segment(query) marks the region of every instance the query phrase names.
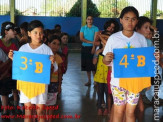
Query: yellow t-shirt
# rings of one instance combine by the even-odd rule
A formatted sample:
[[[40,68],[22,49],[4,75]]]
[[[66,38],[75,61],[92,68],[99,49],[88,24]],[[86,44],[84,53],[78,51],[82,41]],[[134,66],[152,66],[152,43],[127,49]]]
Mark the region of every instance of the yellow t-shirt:
[[[103,56],[101,55],[99,55],[98,58],[97,68],[96,73],[94,77],[94,81],[98,82],[99,83],[107,83],[108,68],[109,67],[105,65],[102,60],[103,60]]]
[[[52,72],[51,75],[51,82],[58,82],[58,69],[56,72]],[[54,55],[55,59],[55,60],[57,64],[58,65],[62,63],[63,63],[63,61],[61,57],[57,54]]]

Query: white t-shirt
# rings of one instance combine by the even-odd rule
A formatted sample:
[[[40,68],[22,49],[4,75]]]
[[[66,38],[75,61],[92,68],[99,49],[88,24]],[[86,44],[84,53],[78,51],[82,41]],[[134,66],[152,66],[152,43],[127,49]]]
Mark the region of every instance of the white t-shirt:
[[[49,55],[53,55],[53,53],[49,47],[47,45],[43,44],[38,47],[39,48],[33,49],[31,48],[29,44],[29,43],[22,45],[19,50],[19,51],[26,52],[35,53]]]
[[[132,48],[147,47],[147,42],[144,36],[136,32],[135,31],[131,37],[129,37],[129,38],[124,35],[123,35],[122,31],[115,33],[111,35],[108,39],[105,47],[103,53],[104,57],[108,52],[112,52],[113,54],[113,49],[118,48]],[[114,68],[112,68],[111,81],[110,83],[115,86],[119,86],[119,78],[114,78]],[[112,65],[113,67],[113,64]]]
[[[19,50],[19,51],[26,52],[35,53],[49,55],[54,55],[51,49],[45,44],[40,45],[38,48],[34,49],[31,48],[29,44],[29,43],[22,45]],[[57,66],[56,62],[52,65],[54,65],[54,72],[58,70],[58,64]]]
[[[4,62],[8,60],[8,57],[7,56],[1,48],[0,49],[0,61]]]
[[[30,99],[21,91],[20,92],[20,103],[24,103],[31,102],[33,104],[45,104],[47,99],[48,87],[47,83],[45,86],[45,92],[37,96]],[[26,52],[41,54],[49,55],[53,55],[53,52],[52,51],[47,45],[43,44],[38,47],[39,48],[33,49],[31,48],[29,44],[30,43],[27,43],[20,47],[19,51]],[[55,61],[54,66],[55,68],[53,69],[58,70],[58,68],[56,63]]]

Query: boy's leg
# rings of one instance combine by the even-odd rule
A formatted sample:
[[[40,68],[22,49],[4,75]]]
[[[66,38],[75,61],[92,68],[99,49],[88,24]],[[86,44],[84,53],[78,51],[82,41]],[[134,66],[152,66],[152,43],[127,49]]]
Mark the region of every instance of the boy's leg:
[[[126,98],[126,90],[123,88],[116,86],[111,85],[111,89],[113,97],[114,104],[114,108],[113,112],[114,110],[113,117],[113,122],[123,122],[124,114],[125,112],[127,99]]]
[[[102,97],[103,93],[102,95],[103,90],[102,87],[102,83],[97,83],[98,89],[98,115],[102,115],[102,110],[101,106],[102,102]]]
[[[125,111],[126,105],[125,104],[123,105],[118,105],[114,104],[114,108],[113,112],[114,110],[113,117],[113,122],[123,122],[123,119]]]
[[[7,109],[4,108],[7,107],[8,103],[8,95],[1,95],[2,104],[3,108],[3,113],[7,113]]]
[[[96,72],[94,71],[92,71],[93,77],[94,78]],[[94,87],[96,87],[97,83],[98,82],[94,81]]]
[[[114,110],[114,103],[111,108],[111,110],[109,118],[109,122],[113,122]]]
[[[112,97],[112,95],[110,94],[108,94],[108,112],[110,115],[111,111],[113,102]]]
[[[50,109],[52,110],[49,110],[49,114],[47,115],[54,115],[54,110]],[[48,122],[52,122],[53,119],[51,118],[50,117]]]
[[[22,114],[22,111],[19,109],[17,109],[17,106],[19,106],[19,101],[18,90],[14,89],[12,90],[13,94],[14,102],[15,112],[14,110],[15,114],[21,115],[19,114]]]
[[[126,108],[126,119],[125,117],[126,121],[124,122],[135,122],[136,121],[134,111],[135,113],[136,105],[131,105],[127,103]]]
[[[140,96],[137,107],[136,108],[135,114],[137,119],[138,119],[138,122],[143,122],[144,116],[144,105],[142,97],[142,95],[140,95]]]
[[[32,122],[32,118],[30,117],[32,114],[32,109],[28,109],[34,105],[30,103],[32,102],[27,102],[29,103],[24,103],[25,109],[25,116],[26,116],[24,120],[24,122]]]
[[[103,84],[104,88],[104,92],[106,97],[106,104],[105,109],[103,115],[107,115],[108,113],[108,87],[106,83]]]
[[[90,86],[91,84],[91,71],[85,71],[87,72],[88,82],[84,85],[86,86]]]
[[[45,109],[45,105],[43,104],[37,104],[36,106],[40,109],[37,109],[38,120],[40,120],[37,122],[46,122],[45,111],[46,113]]]
[[[135,117],[135,113],[136,105],[137,105],[139,100],[139,96],[140,94],[139,93],[135,94],[129,91],[127,91],[127,98],[126,113],[126,117],[125,115],[126,119],[125,117],[126,121],[127,122],[135,122],[136,121]]]

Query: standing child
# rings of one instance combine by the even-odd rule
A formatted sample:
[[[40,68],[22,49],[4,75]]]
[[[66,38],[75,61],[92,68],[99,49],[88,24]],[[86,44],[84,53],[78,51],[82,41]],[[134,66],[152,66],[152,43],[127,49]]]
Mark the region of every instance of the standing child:
[[[30,108],[35,104],[39,109],[36,110],[37,112],[39,122],[45,122],[45,117],[41,117],[41,116],[45,116],[45,112],[44,108],[47,100],[48,86],[49,85],[38,83],[37,83],[22,81],[18,80],[17,83],[17,89],[20,90],[20,103],[24,103],[25,107],[26,108]],[[31,21],[28,26],[28,35],[30,38],[29,43],[25,44],[24,45],[20,47],[19,51],[26,52],[50,55],[50,59],[53,65],[54,63],[54,58],[53,53],[50,48],[46,45],[42,43],[43,37],[43,25],[40,21],[36,20],[32,21]],[[25,116],[31,116],[32,114],[32,110],[30,109],[25,109]],[[10,59],[13,59],[13,52],[11,49],[8,55]],[[33,118],[27,117],[23,120],[26,122],[31,122]]]
[[[95,73],[95,66],[93,64],[93,57],[92,50],[94,41],[97,34],[99,30],[98,27],[94,26],[93,23],[93,17],[89,15],[88,17],[87,15],[86,21],[86,25],[82,27],[81,26],[80,33],[80,40],[82,41],[81,56],[81,69],[82,71],[86,71],[87,73],[88,82],[84,84],[86,85],[84,86],[90,86],[91,84],[91,72],[92,72],[94,77]]]
[[[62,76],[61,65],[63,61],[62,60],[62,59],[57,53],[59,49],[60,45],[61,41],[60,43],[60,38],[58,36],[54,35],[50,37],[48,41],[48,46],[52,49],[54,56],[56,62],[58,66],[58,70],[54,72],[55,71],[51,72],[51,82],[49,86],[48,87],[48,98],[46,104],[46,105],[51,106],[55,105],[57,100],[57,94],[60,93],[61,87]],[[52,115],[54,114],[54,110],[50,109],[52,110],[47,110],[47,115]],[[48,122],[52,122],[52,120],[53,119],[49,118]]]
[[[68,60],[68,34],[66,33],[62,33],[61,36],[61,56],[63,60],[62,67],[62,73],[65,74],[67,70]]]
[[[107,81],[108,68],[102,61],[103,57],[102,53],[104,48],[104,45],[100,44],[99,49],[95,52],[93,60],[94,65],[95,64],[97,63],[97,68],[94,78],[94,80],[97,84],[98,101],[98,115],[107,115],[108,111],[108,100],[107,102],[108,98],[107,100],[108,96],[108,92]],[[102,101],[104,101],[104,92],[106,96],[106,105],[104,111],[102,109]]]
[[[119,31],[119,26],[118,22],[114,19],[109,19],[111,20],[106,21],[104,25],[104,31],[103,31],[99,34],[96,36],[101,40],[101,44],[103,44],[105,46],[108,39],[110,35],[118,31]],[[112,70],[111,64],[108,68],[107,82],[108,86],[108,97],[106,101],[108,101],[107,107],[108,105],[108,111],[107,109],[109,116],[111,112],[112,103],[113,99],[112,101],[112,96],[110,86],[110,81],[111,77],[110,79],[111,73],[111,68]],[[105,110],[103,114],[108,114],[105,112]],[[96,61],[97,59],[94,58],[93,60],[94,60]],[[96,55],[93,56],[96,57]]]
[[[152,22],[148,17],[142,16],[138,18],[140,19],[139,20],[136,27],[136,31],[141,34],[146,38],[147,46],[148,47],[154,46],[153,45],[153,44],[151,40],[147,38],[149,37],[147,36],[149,36],[152,23]],[[137,106],[136,113],[138,120],[138,122],[143,122],[144,120],[143,121],[144,117],[144,106],[143,99],[143,95],[145,95],[145,91],[143,90],[140,95],[139,101]]]
[[[113,122],[122,122],[123,120],[124,115],[125,113],[126,122],[135,122],[135,119],[134,112],[139,99],[139,92],[143,89],[150,86],[150,78],[114,78],[114,69],[112,69],[111,80],[110,85],[111,83],[112,96],[113,94],[114,107],[113,118]],[[123,30],[114,34],[111,35],[108,40],[104,49],[103,54],[104,55],[103,62],[107,65],[109,65],[112,61],[114,56],[113,51],[113,49],[118,48],[131,48],[131,47],[135,48],[142,47],[146,47],[147,45],[146,40],[144,36],[134,31],[136,25],[138,21],[139,15],[139,14],[135,7],[129,6],[122,10],[120,17],[120,23],[122,24]],[[145,81],[147,82],[142,82]]]
[[[13,91],[14,101],[14,106],[17,107],[18,105],[18,91],[16,89],[16,81],[11,79],[11,71],[12,63],[13,62],[9,61],[7,66],[6,71],[8,70],[8,74],[7,76],[2,78],[1,81],[1,86],[2,86],[0,90],[0,95],[2,95],[2,104],[3,108],[5,108],[8,104],[8,96],[11,92],[11,90]],[[1,31],[2,39],[0,39],[0,47],[4,52],[7,56],[9,52],[9,50],[18,50],[16,46],[11,40],[14,38],[15,38],[15,34],[14,29],[15,25],[11,22],[4,22],[3,24],[2,22]],[[3,109],[3,110],[2,114],[6,115],[7,114],[8,116],[9,112],[8,110],[7,112],[7,109]],[[17,110],[16,114],[18,112]]]
[[[20,31],[22,35],[21,39],[20,40],[20,47],[28,42],[28,22],[23,22],[20,26]]]
[[[138,23],[136,27],[136,31],[141,34],[145,37],[147,42],[147,46],[149,47],[153,46],[153,44],[151,40],[149,39],[148,38],[150,34],[151,30],[152,22],[148,17],[142,16],[138,18],[140,19],[139,20]]]

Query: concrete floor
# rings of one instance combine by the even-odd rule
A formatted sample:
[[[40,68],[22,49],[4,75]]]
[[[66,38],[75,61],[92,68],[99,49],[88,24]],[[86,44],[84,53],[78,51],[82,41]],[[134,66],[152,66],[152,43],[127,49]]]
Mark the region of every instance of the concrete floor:
[[[81,72],[80,65],[80,53],[70,53],[69,56],[69,61],[67,73],[64,75],[63,79],[62,88],[62,92],[60,100],[57,101],[57,105],[59,106],[59,109],[55,111],[55,115],[59,115],[60,117],[64,115],[64,118],[65,119],[54,119],[54,122],[109,122],[108,117],[102,116],[97,116],[97,111],[96,104],[97,96],[96,91],[93,86],[93,84],[89,87],[84,86],[84,85],[87,81],[86,73],[85,72]],[[153,109],[152,104],[151,106],[147,106],[145,107],[144,118],[144,122],[154,122],[153,117]],[[163,117],[163,106],[159,107],[160,118]],[[22,118],[21,120],[12,119],[11,121],[14,122],[23,122]],[[163,121],[159,120],[161,121],[156,121],[159,122],[163,122]],[[69,118],[73,117],[73,119],[71,119]],[[66,116],[67,118],[66,120],[65,118]],[[75,118],[76,116],[76,120]]]

